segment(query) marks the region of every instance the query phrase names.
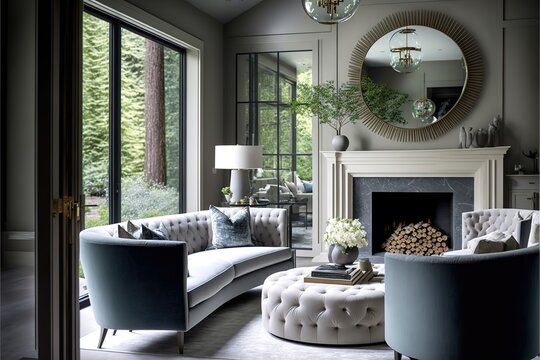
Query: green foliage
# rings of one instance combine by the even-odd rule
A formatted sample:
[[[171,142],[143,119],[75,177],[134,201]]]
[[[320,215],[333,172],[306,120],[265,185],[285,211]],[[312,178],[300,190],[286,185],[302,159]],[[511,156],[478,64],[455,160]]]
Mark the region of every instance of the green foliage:
[[[177,189],[171,187],[147,182],[142,176],[133,176],[122,180],[122,193],[121,216],[123,220],[139,219],[169,214],[173,214],[178,212],[179,195]],[[86,228],[90,227],[108,224],[109,222],[108,214],[109,202],[105,201],[99,205],[98,212],[98,217],[90,219],[86,222]]]
[[[173,214],[178,212],[179,196],[177,189],[167,186],[146,182],[142,176],[133,176],[122,180],[122,193],[121,218],[124,220],[145,218],[169,214]]]
[[[83,169],[84,189],[86,194],[103,196],[107,190],[108,184],[109,131],[109,23],[83,12],[83,81],[82,95],[83,99],[82,108],[83,130],[82,138],[83,144]]]
[[[109,23],[85,12],[83,16],[83,184],[85,195],[103,196],[107,194],[109,181],[109,119],[110,115],[109,102]],[[145,85],[144,80],[144,61],[145,41],[144,37],[122,28],[121,64],[121,177],[142,176],[144,169],[145,135],[144,100]],[[165,121],[167,185],[178,189],[180,180],[179,172],[180,166],[180,83],[180,52],[164,47],[165,89]]]
[[[312,86],[305,83],[298,84],[298,97],[291,102],[291,111],[301,114],[317,115],[321,124],[328,124],[340,136],[342,127],[349,123],[356,123],[360,117],[358,87],[351,84],[342,84],[338,90],[332,80],[322,84]]]
[[[232,191],[230,187],[228,186],[226,186],[222,188],[221,191],[224,195],[232,195]]]
[[[408,99],[408,95],[386,86],[383,84],[377,84],[368,75],[362,75],[361,82],[362,93],[365,102],[369,109],[378,117],[388,123],[393,123],[406,124],[406,121],[400,108]]]

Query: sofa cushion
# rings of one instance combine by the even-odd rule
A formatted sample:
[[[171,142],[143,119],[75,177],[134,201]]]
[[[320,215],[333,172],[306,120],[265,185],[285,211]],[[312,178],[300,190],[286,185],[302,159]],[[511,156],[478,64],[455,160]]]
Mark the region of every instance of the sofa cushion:
[[[289,247],[240,247],[238,248],[233,248],[221,249],[214,251],[207,251],[208,255],[212,257],[218,257],[231,263],[235,271],[234,277],[237,278],[249,273],[280,262],[290,259],[292,253]]]
[[[225,214],[217,208],[211,205],[210,208],[213,235],[212,244],[215,248],[221,248],[245,246],[254,246],[251,237],[251,218],[249,210],[249,207],[245,207],[230,217]]]
[[[458,250],[453,250],[444,252],[439,255],[445,257],[454,256],[458,256],[471,255],[473,254],[472,250],[468,249],[460,249]]]
[[[232,263],[217,256],[208,256],[208,252],[199,252],[188,255],[188,268],[189,276],[187,279],[187,285],[188,307],[191,308],[213,296],[233,280],[235,272]]]

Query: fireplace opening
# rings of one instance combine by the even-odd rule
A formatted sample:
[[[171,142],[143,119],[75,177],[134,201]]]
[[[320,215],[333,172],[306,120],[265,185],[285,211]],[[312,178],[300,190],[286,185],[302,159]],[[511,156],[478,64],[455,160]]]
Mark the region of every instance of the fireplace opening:
[[[419,241],[423,241],[427,238],[432,239],[435,244],[452,249],[453,219],[453,193],[431,192],[372,192],[372,250],[373,254],[385,252],[385,241],[398,230],[404,229],[408,237],[409,231],[416,235],[416,229],[420,230]],[[423,255],[432,255],[431,251]]]

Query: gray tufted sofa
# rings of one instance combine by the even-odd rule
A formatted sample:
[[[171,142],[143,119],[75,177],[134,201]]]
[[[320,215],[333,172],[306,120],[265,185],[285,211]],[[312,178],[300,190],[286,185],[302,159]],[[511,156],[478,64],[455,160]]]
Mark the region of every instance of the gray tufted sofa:
[[[262,283],[266,277],[276,272],[293,268],[295,259],[293,250],[288,247],[288,220],[285,209],[262,208],[250,208],[252,239],[256,245],[252,247],[232,248],[204,251],[212,242],[210,211],[203,211],[137,220],[133,220],[135,224],[156,228],[162,223],[168,231],[170,240],[131,240],[114,237],[117,224],[86,229],[80,233],[81,260],[87,282],[91,304],[96,321],[102,329],[98,347],[102,346],[108,329],[141,330],[178,330],[179,352],[183,352],[184,334],[227,301]],[[230,216],[241,209],[223,207],[222,212]]]

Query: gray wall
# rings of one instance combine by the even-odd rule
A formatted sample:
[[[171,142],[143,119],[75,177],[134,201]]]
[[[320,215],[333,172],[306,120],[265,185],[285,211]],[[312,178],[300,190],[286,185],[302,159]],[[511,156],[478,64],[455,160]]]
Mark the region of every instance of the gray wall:
[[[34,231],[34,211],[35,203],[34,180],[35,174],[34,170],[35,160],[34,154],[35,88],[35,0],[8,0],[7,47],[7,101],[6,148],[6,185],[7,189],[6,200],[6,226],[2,231]]]
[[[220,199],[220,188],[225,185],[226,179],[224,171],[217,171],[217,174],[213,174],[214,160],[214,145],[223,144],[223,130],[224,126],[223,101],[223,25],[184,1],[172,0],[149,1],[145,0],[128,0],[128,2],[188,33],[204,41],[204,49],[202,71],[202,85],[203,89],[202,100],[202,160],[202,207],[206,208],[211,203],[216,204]],[[188,149],[188,151],[196,151],[196,149]]]
[[[310,20],[303,11],[300,1],[280,0],[266,0],[225,26],[225,49],[241,46],[248,49],[250,44],[277,41],[293,41],[297,39],[314,39],[320,41],[320,77],[322,81],[335,80],[337,69],[340,83],[348,81],[347,74],[351,53],[358,40],[384,17],[403,10],[429,9],[439,11],[451,16],[465,27],[475,38],[479,45],[484,61],[485,78],[483,90],[476,106],[462,122],[463,126],[476,128],[487,127],[489,121],[497,114],[502,114],[505,122],[504,140],[502,144],[511,146],[506,163],[507,171],[516,162],[522,162],[524,166],[531,167],[521,152],[538,148],[539,120],[538,100],[539,96],[538,35],[538,0],[481,0],[409,1],[399,0],[363,1],[355,15],[349,20],[339,25],[338,59],[336,69],[336,26],[320,25]],[[457,148],[459,128],[455,128],[436,140],[418,143],[403,143],[392,141],[372,133],[361,123],[346,127],[344,132],[351,140],[350,150],[419,149]],[[334,133],[327,127],[321,127],[320,150],[331,150],[330,139]],[[225,94],[234,93],[234,82],[226,81]],[[226,58],[227,65],[225,72],[234,73],[234,61]],[[230,115],[228,108],[230,100],[225,97],[226,113]],[[229,126],[234,126],[234,117],[228,117]],[[323,36],[330,31],[332,36]]]

